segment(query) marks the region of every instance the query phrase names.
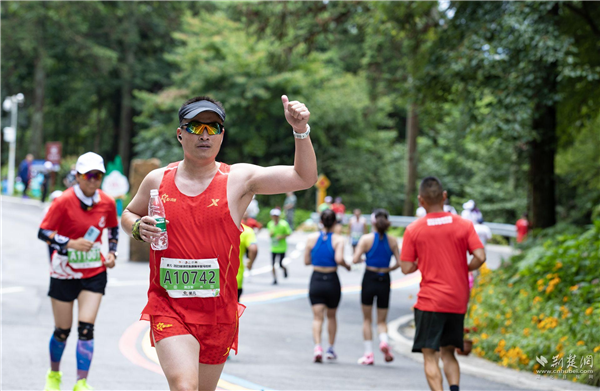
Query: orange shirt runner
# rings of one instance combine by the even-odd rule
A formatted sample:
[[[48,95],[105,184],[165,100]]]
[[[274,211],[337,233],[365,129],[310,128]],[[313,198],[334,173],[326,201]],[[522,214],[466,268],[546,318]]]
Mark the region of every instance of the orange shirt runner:
[[[423,311],[465,314],[469,298],[468,266],[466,257],[467,251],[471,253],[478,248],[484,248],[475,230],[472,222],[447,212],[430,213],[410,224],[404,234],[401,255],[401,261],[414,262],[418,260],[418,268],[422,276],[418,298],[415,308]]]

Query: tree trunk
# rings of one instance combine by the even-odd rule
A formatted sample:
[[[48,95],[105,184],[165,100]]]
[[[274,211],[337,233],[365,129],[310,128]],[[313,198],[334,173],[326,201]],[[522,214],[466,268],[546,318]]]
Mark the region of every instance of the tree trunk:
[[[119,146],[118,150],[122,160],[124,172],[128,174],[129,170],[132,132],[132,104],[133,74],[133,67],[135,60],[133,49],[126,44],[125,51],[125,61],[121,73],[121,102],[120,115],[119,138]]]
[[[531,192],[531,213],[530,220],[533,228],[546,228],[552,226],[556,223],[556,219],[555,210],[556,206],[555,185],[555,156],[557,148],[556,131],[556,106],[548,106],[538,102],[535,107],[535,112],[537,115],[533,120],[533,129],[537,138],[530,143],[529,168],[529,180]]]
[[[44,103],[46,78],[45,63],[46,54],[44,46],[40,45],[38,48],[37,56],[35,60],[34,69],[34,94],[33,105],[34,111],[32,117],[29,148],[29,153],[32,153],[36,159],[43,158],[44,160],[46,156],[42,156],[42,146],[44,139]]]
[[[407,158],[407,177],[405,199],[403,213],[406,216],[413,216],[415,213],[415,206],[414,199],[416,191],[417,171],[417,138],[419,129],[417,107],[416,103],[410,103],[406,128]]]

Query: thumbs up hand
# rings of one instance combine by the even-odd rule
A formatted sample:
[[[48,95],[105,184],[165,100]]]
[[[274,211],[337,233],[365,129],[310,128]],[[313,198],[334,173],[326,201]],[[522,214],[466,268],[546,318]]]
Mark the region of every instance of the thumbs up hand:
[[[304,133],[307,129],[307,124],[310,117],[310,113],[307,108],[305,104],[297,101],[292,101],[290,102],[287,96],[283,95],[281,98],[283,104],[285,117],[287,121],[293,128],[297,133]]]

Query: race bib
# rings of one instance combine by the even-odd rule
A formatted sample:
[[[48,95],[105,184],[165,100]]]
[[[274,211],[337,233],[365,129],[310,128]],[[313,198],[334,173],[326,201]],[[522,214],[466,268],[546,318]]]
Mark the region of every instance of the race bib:
[[[160,284],[172,298],[195,298],[218,297],[220,294],[220,281],[219,266],[217,258],[199,260],[181,259],[165,258],[161,258],[160,273]]]
[[[100,242],[95,242],[93,246],[89,251],[85,252],[72,249],[68,249],[67,255],[68,259],[68,262],[72,269],[85,269],[101,267],[102,263],[100,248]]]

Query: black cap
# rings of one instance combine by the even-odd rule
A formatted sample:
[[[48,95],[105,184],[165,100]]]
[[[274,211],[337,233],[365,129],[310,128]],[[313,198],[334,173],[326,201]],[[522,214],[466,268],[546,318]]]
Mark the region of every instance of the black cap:
[[[183,123],[185,119],[189,119],[193,118],[200,113],[206,111],[212,111],[219,115],[219,116],[224,123],[225,119],[225,113],[220,107],[213,103],[209,101],[205,100],[193,102],[182,107],[179,111],[179,122]]]

